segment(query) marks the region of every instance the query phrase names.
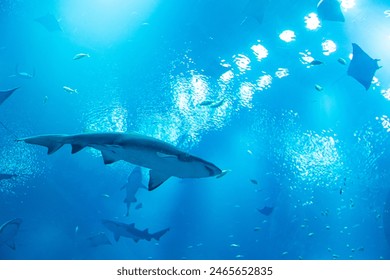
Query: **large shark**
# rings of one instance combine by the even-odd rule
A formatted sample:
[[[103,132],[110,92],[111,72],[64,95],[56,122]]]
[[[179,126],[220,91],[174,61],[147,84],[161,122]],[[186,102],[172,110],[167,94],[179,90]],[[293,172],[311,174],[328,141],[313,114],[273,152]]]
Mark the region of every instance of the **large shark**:
[[[184,152],[173,146],[160,140],[150,137],[134,133],[113,133],[89,133],[70,135],[61,135],[57,134],[43,135],[18,139],[17,141],[23,141],[27,143],[44,146],[48,148],[48,154],[52,154],[66,144],[72,145],[72,154],[78,152],[86,147],[90,147],[100,150],[105,164],[110,164],[122,160],[150,169],[149,174],[148,190],[153,190],[159,186],[172,176],[180,178],[194,178],[211,177],[215,176],[220,177],[226,173],[212,163]]]
[[[102,220],[103,225],[109,230],[113,232],[115,240],[118,241],[121,236],[128,238],[132,238],[136,243],[140,240],[145,240],[149,241],[152,239],[159,240],[168,230],[169,232],[169,228],[167,228],[152,234],[148,232],[148,229],[143,230],[143,231],[136,228],[134,223],[130,224],[127,224],[119,222],[108,220]]]
[[[20,87],[17,87],[12,89],[6,90],[0,90],[0,105],[8,98],[12,95],[14,91],[18,89]]]
[[[15,250],[15,246],[14,239],[16,235],[18,232],[20,225],[22,222],[21,218],[17,218],[6,222],[2,225],[0,227],[0,247],[3,243],[12,249]]]
[[[122,186],[121,190],[125,189],[126,191],[126,196],[124,200],[124,204],[125,203],[127,207],[127,211],[126,216],[129,216],[129,211],[131,204],[132,203],[137,202],[136,195],[138,189],[143,188],[147,189],[146,188],[142,183],[142,175],[141,168],[137,166],[132,171],[128,178],[128,182]]]

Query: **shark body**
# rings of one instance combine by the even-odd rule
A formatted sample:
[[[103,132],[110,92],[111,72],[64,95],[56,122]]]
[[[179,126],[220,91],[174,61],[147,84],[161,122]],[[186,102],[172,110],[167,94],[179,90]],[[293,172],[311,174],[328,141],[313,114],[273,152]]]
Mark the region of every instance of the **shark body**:
[[[173,146],[160,140],[150,137],[134,133],[89,133],[70,135],[49,134],[19,139],[16,141],[23,141],[27,143],[44,146],[48,148],[48,154],[52,154],[66,144],[72,145],[72,154],[77,152],[86,147],[91,147],[100,151],[105,164],[110,164],[120,160],[123,160],[136,165],[149,168],[149,177],[148,189],[151,190],[155,189],[172,176],[180,178],[194,178],[213,177],[223,174],[222,170],[212,163],[184,152]]]
[[[169,231],[169,228],[167,228],[152,234],[148,232],[148,229],[142,230],[135,228],[135,224],[134,223],[130,224],[127,224],[119,222],[108,220],[102,220],[103,225],[114,234],[114,238],[117,242],[121,236],[126,238],[130,238],[137,242],[140,240],[145,240],[149,241],[153,239],[158,240],[167,232]]]
[[[137,166],[132,171],[128,178],[128,182],[122,186],[121,190],[125,189],[126,191],[126,196],[124,200],[124,204],[125,203],[127,207],[127,211],[126,216],[129,216],[129,212],[131,204],[137,202],[136,194],[138,190],[138,189],[142,188],[146,189],[146,188],[142,183],[142,175],[141,168]]]

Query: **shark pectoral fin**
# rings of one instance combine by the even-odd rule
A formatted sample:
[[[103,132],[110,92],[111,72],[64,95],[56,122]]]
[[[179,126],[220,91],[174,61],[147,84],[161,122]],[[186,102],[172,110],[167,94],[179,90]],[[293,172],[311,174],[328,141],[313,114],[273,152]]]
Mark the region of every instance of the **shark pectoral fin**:
[[[110,152],[102,151],[101,152],[104,162],[104,164],[110,164],[115,162],[119,160],[117,159],[115,159],[113,155]]]
[[[178,158],[177,155],[168,154],[160,152],[158,152],[156,153],[158,157],[162,158],[166,158],[170,159],[168,158],[176,159]]]
[[[14,241],[7,241],[6,244],[7,246],[14,250],[16,249],[16,247]]]
[[[78,152],[84,148],[85,148],[85,146],[77,144],[72,144],[72,149],[71,153],[74,154]]]
[[[118,241],[120,237],[121,236],[117,233],[114,233],[114,238],[117,243]]]
[[[164,174],[154,170],[150,170],[149,173],[149,179],[148,190],[151,191],[157,188],[158,187],[168,179],[172,176],[165,174]]]
[[[48,155],[52,154],[61,148],[64,145],[61,143],[51,143],[47,145],[48,151]]]

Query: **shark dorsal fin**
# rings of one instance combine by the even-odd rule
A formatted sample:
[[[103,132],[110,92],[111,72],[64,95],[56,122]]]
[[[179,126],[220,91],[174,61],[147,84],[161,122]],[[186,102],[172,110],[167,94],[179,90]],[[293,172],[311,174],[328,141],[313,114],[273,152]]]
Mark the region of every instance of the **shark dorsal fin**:
[[[109,152],[105,151],[101,151],[102,156],[104,161],[104,164],[110,164],[115,162],[119,160],[117,159],[115,159],[113,155]]]
[[[148,188],[150,192],[158,187],[168,179],[172,176],[153,170],[150,170],[149,173],[149,181]]]
[[[78,152],[84,148],[85,146],[77,144],[72,144],[72,149],[71,153],[74,154]]]

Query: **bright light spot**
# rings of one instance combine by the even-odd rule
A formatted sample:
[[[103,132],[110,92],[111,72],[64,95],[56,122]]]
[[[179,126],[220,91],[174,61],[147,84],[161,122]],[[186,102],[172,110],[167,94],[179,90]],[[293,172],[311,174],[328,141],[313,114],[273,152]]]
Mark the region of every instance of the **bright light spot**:
[[[390,132],[390,120],[388,116],[384,115],[380,118],[380,120],[382,125],[384,129],[386,129],[387,132]],[[379,120],[378,116],[377,118],[376,116],[376,120]]]
[[[233,71],[232,70],[228,70],[228,71],[221,75],[220,79],[225,83],[227,83],[231,81],[234,77]]]
[[[257,80],[257,89],[263,91],[261,90],[269,89],[271,87],[272,81],[272,76],[267,74],[266,74],[262,76]]]
[[[242,54],[238,54],[238,55],[233,57],[236,64],[237,65],[240,72],[244,72],[251,69],[250,64],[251,61],[250,60],[248,57]]]
[[[300,61],[301,59],[302,64],[307,65],[305,64],[309,64],[308,68],[310,67],[310,63],[315,60],[314,59],[311,55],[311,52],[309,50],[305,50],[305,52],[301,52],[299,53],[301,56]]]
[[[296,37],[294,31],[290,30],[286,30],[282,32],[279,36],[280,39],[288,43],[294,41],[295,41]]]
[[[282,78],[288,76],[289,74],[289,72],[287,68],[278,68],[278,71],[275,72],[275,74],[278,78]]]
[[[331,40],[327,40],[322,43],[323,54],[325,55],[329,55],[337,50],[337,47],[335,43]]]
[[[252,108],[253,105],[251,101],[252,101],[254,92],[254,86],[250,83],[249,83],[246,82],[241,85],[239,92],[240,101],[240,105],[247,108]]]
[[[381,90],[381,94],[388,100],[390,101],[390,88],[386,89],[388,90]]]
[[[258,60],[259,61],[260,61],[268,56],[268,51],[265,47],[260,44],[256,45],[253,45],[251,48],[256,56]]]
[[[347,10],[348,9],[350,9],[354,7],[356,3],[355,4],[355,0],[341,0],[341,7],[342,7]]]
[[[310,30],[315,30],[321,27],[321,24],[319,19],[316,13],[310,13],[309,15],[305,16],[305,20],[306,28]]]

